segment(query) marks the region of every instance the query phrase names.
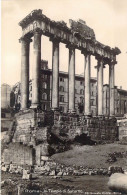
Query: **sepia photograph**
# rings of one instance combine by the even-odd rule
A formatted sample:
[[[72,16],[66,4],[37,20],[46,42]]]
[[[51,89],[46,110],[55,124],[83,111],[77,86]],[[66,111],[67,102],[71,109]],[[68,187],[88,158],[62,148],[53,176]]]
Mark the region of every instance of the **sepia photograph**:
[[[1,113],[1,195],[79,195],[127,195],[127,64],[127,0],[1,0]]]

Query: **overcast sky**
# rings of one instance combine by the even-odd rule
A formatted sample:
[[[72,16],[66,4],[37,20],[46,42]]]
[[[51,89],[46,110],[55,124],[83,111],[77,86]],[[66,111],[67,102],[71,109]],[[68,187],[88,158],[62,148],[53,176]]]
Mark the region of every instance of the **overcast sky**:
[[[36,9],[42,9],[44,14],[51,19],[56,21],[63,20],[69,25],[68,21],[71,19],[78,20],[79,18],[87,22],[85,23],[94,30],[97,40],[106,45],[113,47],[118,46],[122,53],[117,57],[118,64],[115,67],[115,85],[120,86],[127,90],[127,0],[2,0],[2,83],[7,83],[12,85],[19,81],[20,79],[21,53],[21,46],[18,40],[21,36],[22,33],[21,28],[18,24],[21,20],[33,10]],[[42,59],[48,60],[49,66],[51,69],[52,55],[52,45],[48,38],[42,35]],[[64,44],[60,44],[60,70],[64,71],[68,71],[68,50]],[[76,50],[76,73],[79,74],[83,73],[84,69],[84,58],[80,51]],[[93,77],[96,77],[96,70],[94,67],[97,63],[94,57],[92,57],[91,73]],[[104,70],[104,83],[108,83],[108,66],[107,64]],[[32,70],[33,57],[32,50],[33,44],[31,42],[30,51],[30,65]],[[30,77],[32,77],[32,73],[30,73]]]

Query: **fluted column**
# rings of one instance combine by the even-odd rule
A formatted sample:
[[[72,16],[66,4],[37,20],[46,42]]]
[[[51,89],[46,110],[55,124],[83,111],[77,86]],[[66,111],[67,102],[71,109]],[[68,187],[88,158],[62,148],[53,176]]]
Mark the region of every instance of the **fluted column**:
[[[52,109],[54,110],[58,110],[59,108],[59,41],[56,39],[50,39],[52,42]]]
[[[30,107],[34,108],[38,108],[36,107],[38,106],[40,101],[39,98],[40,100],[39,96],[40,88],[39,83],[40,75],[41,59],[41,36],[42,34],[40,29],[36,29],[34,32],[33,48],[34,58],[33,65],[32,84],[32,106]]]
[[[31,39],[24,37],[23,37],[19,40],[21,44],[21,109],[24,109],[28,108],[29,94],[29,48],[31,40]]]
[[[85,58],[84,69],[84,82],[85,80],[84,87],[84,101],[85,99],[84,104],[84,113],[86,116],[90,116],[91,114],[91,94],[90,85],[91,69],[91,59],[90,54],[85,54]]]
[[[103,64],[103,59],[101,58],[96,59],[98,60],[97,71],[97,85],[98,99],[98,116],[102,116],[103,114],[103,66],[104,62]]]
[[[114,83],[114,79],[115,81],[114,74],[114,68],[115,64],[113,62],[109,64],[109,110],[110,116],[114,116],[115,114],[115,98]]]
[[[69,49],[69,57],[68,72],[68,111],[71,112],[75,112],[75,48],[72,46],[67,46]]]

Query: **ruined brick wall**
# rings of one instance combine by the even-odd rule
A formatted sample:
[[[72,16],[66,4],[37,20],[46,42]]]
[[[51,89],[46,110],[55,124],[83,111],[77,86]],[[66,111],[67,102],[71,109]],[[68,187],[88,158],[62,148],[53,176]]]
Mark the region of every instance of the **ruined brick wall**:
[[[54,124],[53,131],[57,134],[61,134],[61,135],[65,133],[67,134],[69,139],[72,140],[78,135],[85,134],[86,134],[91,137],[92,140],[117,140],[118,138],[118,131],[117,122],[115,118],[111,119],[106,118],[100,119],[102,118],[91,118],[87,119],[83,116],[81,116],[74,114],[61,114],[57,112],[54,115]]]
[[[6,140],[7,147],[4,149],[4,153],[3,155],[5,164],[6,163],[20,164],[22,165],[26,164],[31,165],[36,163],[39,165],[41,162],[41,156],[48,156],[49,154],[49,149],[48,140],[50,137],[50,127],[46,126],[46,121],[47,113],[45,114],[44,112],[36,110],[30,109],[22,111],[21,111],[15,115],[15,120],[14,120],[12,129],[9,130],[5,140]],[[51,121],[51,117],[49,117]]]
[[[102,118],[104,119],[96,118],[90,118],[92,119],[88,119],[88,122],[87,127],[90,137],[94,140],[117,140],[118,138],[118,131],[117,122],[115,118],[114,119],[110,119]]]
[[[127,117],[126,119],[118,120],[118,124],[119,134],[119,140],[122,141],[126,141],[127,143]]]
[[[21,165],[27,164],[28,165],[33,165],[34,161],[34,157],[35,157],[33,154],[33,148],[24,145],[19,143],[13,143],[9,144],[9,147],[4,150],[4,154],[3,156],[5,164],[11,164],[9,163]]]

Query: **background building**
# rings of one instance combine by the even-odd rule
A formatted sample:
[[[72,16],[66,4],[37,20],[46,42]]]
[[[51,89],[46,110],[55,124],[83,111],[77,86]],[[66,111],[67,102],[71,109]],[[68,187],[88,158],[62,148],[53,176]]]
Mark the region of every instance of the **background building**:
[[[13,111],[11,107],[11,104],[13,100],[14,96],[13,97],[12,99],[12,95],[11,86],[10,86],[7,84],[2,84],[1,87],[1,131],[5,131],[9,129],[11,126],[11,125],[13,118]]]
[[[1,108],[6,108],[10,107],[10,102],[11,88],[8,84],[2,84],[1,87]]]
[[[52,70],[48,68],[48,61],[42,60],[41,66],[40,83],[40,103],[42,109],[45,110],[50,110],[51,106],[51,101],[52,81]],[[60,71],[59,74],[59,107],[61,111],[66,112],[68,111],[68,74],[69,73]],[[84,109],[84,101],[85,103],[84,96],[84,75],[77,75],[76,73],[75,78],[75,104],[76,112],[79,113],[83,113]],[[115,85],[115,115],[117,116],[124,115],[127,111],[127,91],[126,91],[122,89],[118,89]],[[95,78],[91,78],[90,82],[91,86],[91,111],[93,116],[97,116],[97,103],[98,105],[97,98],[97,79]],[[103,88],[103,106],[104,104],[103,111],[105,116],[109,116],[109,86],[107,83]],[[17,106],[17,108],[20,108],[21,100],[21,87],[19,82],[14,85],[13,90],[12,88],[15,98],[15,102],[14,106],[18,105]],[[32,80],[30,80],[29,83],[29,106],[30,108],[32,97]]]

